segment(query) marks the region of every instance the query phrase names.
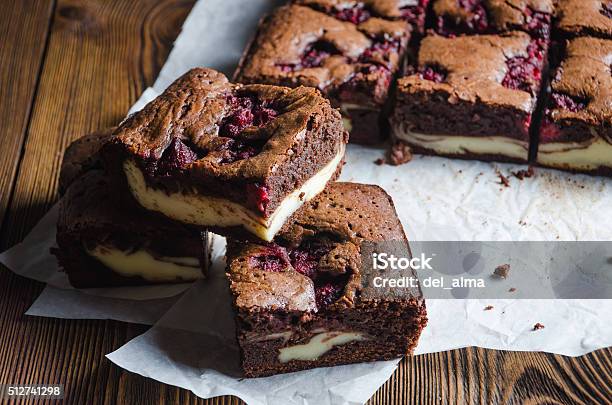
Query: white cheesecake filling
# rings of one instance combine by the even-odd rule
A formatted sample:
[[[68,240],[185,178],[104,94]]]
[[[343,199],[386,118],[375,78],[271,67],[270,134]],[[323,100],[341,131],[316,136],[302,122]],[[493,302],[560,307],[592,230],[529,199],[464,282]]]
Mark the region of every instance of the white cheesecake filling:
[[[395,138],[405,141],[411,145],[417,146],[434,151],[440,154],[457,155],[473,154],[478,155],[487,155],[485,154],[500,155],[525,160],[528,158],[529,142],[497,135],[487,136],[471,136],[451,135],[423,134],[395,127],[393,130]]]
[[[223,227],[242,226],[265,241],[270,241],[290,216],[306,202],[310,200],[320,193],[334,174],[344,154],[345,147],[343,143],[338,153],[330,162],[301,186],[283,199],[277,208],[268,218],[264,218],[247,207],[223,198],[201,195],[191,192],[178,192],[168,193],[164,191],[149,187],[142,172],[133,160],[125,160],[124,165],[124,170],[130,190],[138,202],[146,209],[159,212],[175,220],[200,226],[214,226]]]
[[[96,246],[95,248],[87,250],[88,254],[100,261],[106,266],[115,272],[124,276],[130,277],[139,276],[146,280],[153,282],[170,282],[179,280],[192,281],[203,277],[199,259],[192,257],[155,257],[143,250],[138,250],[134,252],[125,252],[118,249],[101,246]]]
[[[316,360],[335,346],[343,345],[355,341],[367,340],[364,334],[356,332],[325,332],[316,335],[311,338],[308,343],[286,347],[281,349],[278,358],[281,363],[285,363],[293,360],[310,361]]]
[[[560,168],[568,168],[588,171],[597,169],[600,167],[612,167],[612,145],[598,136],[594,141],[590,141],[585,143],[568,143],[559,142],[543,143],[539,145],[537,161],[543,165]]]

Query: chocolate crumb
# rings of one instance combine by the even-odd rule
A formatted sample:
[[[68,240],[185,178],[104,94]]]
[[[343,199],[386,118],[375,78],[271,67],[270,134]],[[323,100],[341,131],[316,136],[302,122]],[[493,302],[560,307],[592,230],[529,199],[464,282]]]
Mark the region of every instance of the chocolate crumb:
[[[509,290],[507,291],[511,293],[516,291],[517,289],[513,287],[509,289]]]
[[[538,322],[539,323],[536,323],[533,327],[533,331],[536,331],[544,328],[546,327],[542,324]]]
[[[412,160],[412,153],[410,147],[402,141],[396,141],[389,152],[389,156],[388,163],[395,166],[403,164],[408,162]]]
[[[534,176],[535,172],[533,167],[529,166],[527,170],[522,169],[515,172],[511,172],[511,174],[515,177],[520,180],[522,180],[526,178],[530,178]]]
[[[491,305],[487,305],[484,309],[485,311],[489,311],[493,309],[494,307]]]
[[[374,161],[374,163],[377,165],[383,165],[385,163],[385,159],[383,158],[379,158]]]
[[[504,264],[499,266],[495,269],[493,274],[498,277],[503,279],[507,278],[508,275],[510,270],[510,265],[508,264]]]
[[[505,187],[510,187],[510,183],[508,178],[502,174],[498,169],[496,172],[500,180],[500,182],[499,184],[503,185]]]
[[[302,201],[303,201],[303,200],[305,196],[305,192],[301,192],[298,197],[299,197],[299,200]]]

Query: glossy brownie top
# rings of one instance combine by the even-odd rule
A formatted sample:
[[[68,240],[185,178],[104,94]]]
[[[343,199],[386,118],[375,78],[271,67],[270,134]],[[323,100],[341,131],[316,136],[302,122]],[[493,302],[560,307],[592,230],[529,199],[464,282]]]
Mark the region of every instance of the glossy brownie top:
[[[439,34],[447,35],[456,34],[497,33],[520,29],[538,37],[549,37],[551,15],[554,9],[553,0],[434,0],[433,7],[434,13],[437,19],[436,24],[436,29]]]
[[[119,126],[108,145],[122,149],[127,156],[134,158],[148,176],[152,178],[170,178],[187,173],[183,178],[191,184],[196,184],[202,179],[259,181],[275,174],[278,167],[300,151],[306,132],[317,131],[317,136],[337,137],[329,143],[337,145],[336,154],[345,140],[340,115],[316,89],[301,87],[294,89],[279,86],[231,84],[223,74],[211,69],[197,68],[191,70],[173,83],[168,89],[139,112],[131,116]]]
[[[262,21],[257,35],[246,54],[237,73],[237,80],[242,82],[282,84],[290,86],[303,85],[316,87],[329,93],[338,90],[342,85],[357,81],[377,84],[383,79],[386,87],[390,84],[392,72],[398,69],[400,61],[400,54],[409,37],[410,26],[402,21],[393,21],[375,17],[370,18],[358,24],[342,21],[308,7],[292,5],[279,8],[271,15]],[[387,93],[373,96],[381,98],[373,101],[383,103]]]
[[[448,38],[434,34],[423,39],[419,53],[417,73],[398,79],[398,93],[405,93],[446,93],[448,102],[455,103],[460,101],[474,103],[484,103],[494,106],[510,107],[529,112],[535,108],[535,95],[539,86],[544,53],[536,41],[532,41],[527,33],[520,32],[512,32],[507,34],[493,35],[467,36]]]
[[[399,248],[409,255],[408,243],[390,197],[378,186],[338,182],[329,184],[326,190],[292,216],[271,244],[251,244],[228,240],[228,270],[232,289],[237,307],[248,311],[255,310],[320,311],[328,308],[339,309],[367,304],[371,301],[388,299],[393,300],[407,300],[421,297],[420,289],[398,289],[391,294],[387,290],[374,288],[369,285],[374,271],[371,262],[362,263],[362,249],[388,242],[391,248]],[[403,275],[415,275],[412,271]]]
[[[608,38],[612,38],[612,1],[608,0],[559,0],[558,3],[556,13],[558,29],[567,34],[572,36],[577,35],[593,35]]]
[[[99,153],[105,143],[110,139],[111,135],[115,128],[110,127],[81,137],[71,143],[65,151],[60,172],[59,185],[60,194],[64,194],[72,182],[87,171],[102,168],[101,157]]]
[[[612,61],[612,40],[582,37],[574,39],[568,42],[565,52],[565,56],[552,81],[552,92],[547,115],[555,120],[571,119],[585,122],[591,125],[610,125],[612,121],[612,77],[610,72]]]

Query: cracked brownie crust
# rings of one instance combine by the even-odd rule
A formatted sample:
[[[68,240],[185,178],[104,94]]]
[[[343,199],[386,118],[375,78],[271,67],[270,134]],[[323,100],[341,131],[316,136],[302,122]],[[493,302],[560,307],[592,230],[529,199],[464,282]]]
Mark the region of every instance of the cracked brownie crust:
[[[257,244],[228,240],[228,271],[237,315],[238,339],[241,347],[244,372],[248,377],[261,376],[316,367],[395,358],[412,352],[427,321],[424,301],[419,288],[390,290],[372,287],[372,278],[379,273],[367,262],[362,263],[362,258],[384,246],[388,249],[399,249],[405,257],[410,255],[408,244],[390,197],[377,186],[349,183],[331,183],[325,191],[294,214],[271,244]],[[328,350],[319,351],[326,341],[333,341]]]
[[[528,33],[535,37],[546,38],[550,35],[551,18],[554,10],[553,0],[434,0],[433,9],[436,20],[436,31],[442,35],[471,34],[482,34],[501,33],[516,30],[520,30]]]
[[[540,130],[538,162],[544,165],[577,171],[583,171],[595,174],[612,174],[612,78],[611,74],[612,56],[612,40],[583,37],[568,42],[559,67],[551,83],[551,91]]]
[[[254,227],[273,217],[289,196],[301,187],[311,187],[304,192],[306,199],[313,197],[339,170],[347,137],[339,114],[315,89],[303,87],[292,89],[276,86],[231,84],[222,74],[210,69],[197,68],[190,71],[176,81],[160,96],[120,125],[105,148],[108,164],[116,173],[116,178],[127,178],[128,187],[144,207],[162,213],[180,221],[210,228],[222,233],[234,228],[240,229],[240,220],[231,218],[238,209]],[[185,212],[166,212],[174,209],[165,196],[187,198]],[[194,200],[207,195],[216,201],[196,212],[192,211]],[[135,189],[155,192],[154,201],[144,201]],[[220,224],[211,223],[213,217],[224,217],[227,222]],[[230,202],[219,212],[219,199]],[[302,204],[295,197],[291,202],[293,209]],[[251,229],[251,233],[263,238],[271,237]]]
[[[343,21],[308,7],[292,5],[279,8],[261,22],[257,35],[247,49],[236,74],[237,81],[248,83],[264,83],[291,86],[303,85],[319,88],[337,106],[341,107],[346,117],[351,118],[353,112],[363,115],[367,112],[374,111],[366,120],[376,130],[372,133],[359,127],[359,116],[350,126],[352,141],[364,143],[375,143],[380,140],[378,116],[386,102],[394,74],[399,68],[401,59],[410,36],[410,27],[403,21],[387,20],[377,17],[372,17],[358,24]]]
[[[564,37],[589,36],[594,36],[603,38],[612,39],[612,1],[608,0],[559,0],[556,9],[556,27]]]
[[[57,230],[57,242],[59,249],[53,250],[61,266],[68,276],[71,284],[77,288],[125,286],[193,281],[202,278],[209,261],[208,236],[167,220],[149,216],[125,206],[118,207],[110,196],[115,192],[108,178],[102,171],[92,170],[75,179],[61,200]]]
[[[536,105],[536,97],[540,89],[542,72],[545,65],[546,42],[532,39],[528,34],[521,32],[511,32],[506,34],[470,36],[447,38],[432,34],[422,41],[416,72],[398,80],[397,99],[394,112],[391,118],[392,132],[396,138],[408,142],[415,151],[459,157],[513,161],[526,161],[528,156],[531,117]]]

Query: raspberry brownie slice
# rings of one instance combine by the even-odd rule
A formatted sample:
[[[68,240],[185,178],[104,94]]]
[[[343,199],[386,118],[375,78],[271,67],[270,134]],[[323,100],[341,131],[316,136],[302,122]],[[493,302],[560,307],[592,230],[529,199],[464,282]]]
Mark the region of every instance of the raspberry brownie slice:
[[[98,165],[101,161],[98,151],[109,138],[110,131],[106,130],[80,138],[71,144],[65,154],[59,181],[66,189],[60,205],[56,239],[59,248],[52,250],[73,286],[77,288],[87,288],[189,282],[202,278],[206,272],[210,263],[211,245],[208,233],[196,231],[161,217],[153,216],[124,204],[119,207],[111,197],[116,191],[108,177]]]
[[[436,22],[435,29],[438,34],[446,36],[452,36],[464,34],[495,34],[518,30],[526,32],[535,38],[549,38],[551,22],[554,9],[553,0],[433,0],[433,11]]]
[[[556,8],[556,28],[559,32],[561,36],[568,38],[580,36],[593,36],[608,39],[612,39],[612,0],[558,0]]]
[[[402,19],[411,25],[413,33],[423,34],[425,30],[425,22],[428,4],[430,0],[294,0],[294,3],[311,7],[343,21],[347,21],[356,24],[362,23],[373,17],[382,18],[392,20]]]
[[[612,40],[583,37],[569,41],[551,85],[551,92],[541,125],[537,160],[539,164],[550,167],[597,174],[612,175]]]
[[[254,236],[269,242],[289,216],[303,204],[321,192],[327,183],[340,172],[347,138],[340,115],[316,89],[301,87],[294,89],[276,86],[231,84],[222,74],[210,69],[197,68],[190,71],[173,83],[165,92],[119,126],[104,150],[108,166],[119,181],[142,207],[180,222],[226,235]]]
[[[392,133],[395,138],[406,143],[417,153],[463,158],[517,162],[528,161],[530,142],[530,124],[540,90],[543,70],[546,64],[545,48],[547,43],[543,40],[530,38],[528,34],[521,32],[511,32],[506,34],[465,36],[448,38],[433,34],[422,41],[415,73],[399,79],[395,107],[391,120]]]
[[[392,21],[377,17],[371,17],[357,24],[341,20],[308,7],[295,5],[278,8],[272,15],[263,19],[254,40],[247,48],[235,76],[239,82],[276,84],[294,87],[301,85],[317,87],[342,111],[346,128],[351,132],[351,142],[371,144],[380,142],[386,134],[384,119],[387,99],[394,75],[398,70],[410,36],[410,27],[403,20]]]
[[[427,321],[425,303],[417,281],[416,287],[391,289],[376,286],[376,277],[412,277],[417,280],[414,270],[379,270],[372,267],[372,253],[392,253],[398,257],[410,258],[410,249],[391,199],[382,189],[376,186],[351,183],[330,183],[324,192],[293,215],[272,243],[247,243],[229,239],[227,249],[228,265],[227,269],[236,312],[237,336],[241,352],[242,366],[246,377],[257,377],[318,367],[397,358],[412,352]]]

